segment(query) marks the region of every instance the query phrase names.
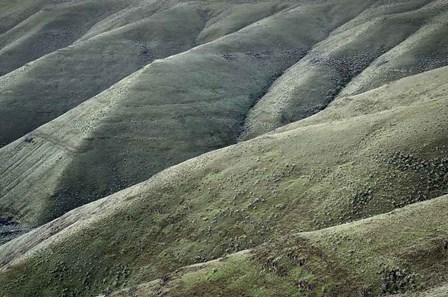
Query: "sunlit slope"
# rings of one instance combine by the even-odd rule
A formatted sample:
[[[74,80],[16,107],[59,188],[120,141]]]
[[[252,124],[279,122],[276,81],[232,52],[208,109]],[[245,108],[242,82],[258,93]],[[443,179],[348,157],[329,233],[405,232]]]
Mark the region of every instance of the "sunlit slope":
[[[447,221],[442,219],[448,215],[448,197],[444,196],[433,200],[416,204],[394,212],[349,224],[313,232],[295,234],[280,238],[249,251],[240,252],[217,260],[183,268],[166,275],[162,279],[116,292],[111,296],[158,296],[163,292],[165,296],[347,296],[377,296],[389,294],[403,293],[402,297],[440,297],[447,296],[448,288],[442,285],[447,281],[448,265],[448,228]]]
[[[4,267],[0,277],[0,285],[6,296],[17,295],[26,296],[36,292],[43,292],[49,296],[58,294],[65,288],[67,293],[76,292],[86,296],[126,286],[136,285],[164,275],[180,267],[217,258],[226,254],[254,247],[270,239],[302,231],[310,231],[367,217],[420,201],[438,197],[447,193],[448,163],[446,157],[448,101],[447,67],[407,78],[357,96],[342,98],[317,115],[285,127],[280,131],[200,156],[163,171],[145,182],[74,210],[51,222],[1,246],[0,255]],[[353,257],[345,258],[346,254],[336,259],[349,266],[359,257],[361,263],[348,273],[357,277],[352,281],[356,289],[366,289],[379,290],[380,274],[370,280],[382,258],[377,259],[362,273],[364,248],[358,248]],[[328,289],[340,290],[339,282],[347,279],[328,278],[322,283],[317,283],[319,290],[328,283]],[[323,236],[325,250],[329,253],[338,239]],[[412,259],[424,274],[429,261]],[[379,245],[378,254],[383,253],[392,259],[394,255],[386,253],[387,247]],[[366,244],[356,238],[343,244]],[[443,216],[435,212],[431,219],[443,220]],[[368,236],[374,240],[383,234]],[[359,238],[369,239],[360,232]],[[443,207],[435,207],[439,211],[444,211]],[[393,232],[404,231],[399,227]]]
[[[340,96],[363,92],[400,78],[443,66],[448,64],[446,45],[448,41],[448,3],[444,1],[399,1],[380,5],[375,5],[365,11],[356,18],[337,29],[327,38],[318,44],[301,60],[282,75],[249,113],[241,139],[248,139],[262,134],[284,125],[307,117],[323,109],[342,92]],[[358,92],[350,91],[356,88]]]
[[[287,8],[289,4],[281,5],[275,1],[247,4],[220,3],[169,1],[75,1],[42,10],[15,27],[0,36],[0,74],[6,74],[0,80],[0,146],[4,146],[92,97],[156,59],[163,58],[185,51],[203,42],[208,42],[239,29],[255,21]],[[246,12],[239,23],[232,19],[238,17],[237,11]]]
[[[448,295],[448,285],[442,285],[442,286],[434,288],[432,288],[422,292],[416,292],[401,294],[403,295],[397,295],[400,297],[443,297]]]
[[[46,222],[75,207],[99,198],[146,179],[163,169],[198,155],[236,142],[248,111],[282,72],[302,58],[313,45],[326,37],[332,28],[348,21],[368,5],[365,1],[352,1],[351,14],[332,14],[345,5],[344,1],[301,6],[274,14],[238,31],[182,53],[158,60],[132,74],[102,93],[44,126],[0,150],[1,191],[0,208],[25,224],[36,224]]]

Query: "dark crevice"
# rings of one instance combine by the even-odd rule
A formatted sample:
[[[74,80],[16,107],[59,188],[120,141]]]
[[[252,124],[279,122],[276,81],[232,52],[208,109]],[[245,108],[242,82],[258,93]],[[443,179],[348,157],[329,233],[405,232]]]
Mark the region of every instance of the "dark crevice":
[[[316,43],[309,49],[304,52],[297,61],[279,75],[265,88],[261,91],[256,99],[250,107],[241,126],[239,135],[237,136],[238,142],[245,140],[244,138],[245,129],[247,122],[247,117],[251,111],[256,105],[269,91],[271,87],[277,79],[281,77],[287,70],[295,66],[301,60],[307,56],[311,53],[312,55],[314,47],[331,36],[335,32],[340,28],[352,21],[361,14],[373,6],[371,5],[366,5],[359,13],[348,20],[344,22],[329,30],[325,38]],[[329,91],[325,99],[326,101],[323,103],[310,107],[310,113],[305,116],[298,119],[295,119],[289,116],[284,113],[281,114],[281,122],[282,126],[293,122],[310,116],[316,113],[325,109],[337,96],[342,90],[350,81],[352,78],[349,77],[349,69],[340,70],[344,73],[343,74],[340,79],[340,81],[335,89]],[[363,70],[360,70],[356,75],[360,73]]]
[[[291,66],[287,68],[283,71],[274,73],[269,77],[264,86],[255,92],[251,93],[249,96],[250,104],[248,110],[241,121],[237,130],[240,131],[237,133],[236,142],[238,142],[245,140],[242,138],[245,132],[245,128],[247,120],[247,117],[250,112],[256,105],[269,91],[273,85],[285,72],[288,69],[297,63],[306,56],[309,50],[288,50],[283,52],[283,54],[290,55],[294,55],[298,57],[296,61]],[[252,56],[256,58],[263,58],[265,53],[245,53],[248,55]]]
[[[5,243],[29,231],[31,229],[22,227],[19,223],[12,215],[4,214],[0,214],[0,246]]]
[[[365,69],[376,59],[376,55],[368,55],[360,54],[358,57],[351,61],[342,59],[331,59],[323,63],[329,65],[338,72],[337,78],[332,79],[333,87],[326,92],[322,101],[316,104],[301,110],[299,116],[296,114],[288,115],[288,113],[282,114],[286,124],[309,117],[317,113],[326,109],[330,103],[334,101],[345,87]],[[383,50],[379,56],[388,51],[387,50]],[[317,61],[312,61],[317,63],[321,63]]]
[[[313,105],[307,107],[290,113],[288,110],[283,111],[281,117],[281,124],[284,125],[304,119],[314,115],[326,109],[340,94],[348,84],[376,61],[380,57],[401,44],[420,28],[425,23],[419,23],[412,32],[395,45],[388,47],[382,47],[375,53],[364,54],[362,53],[349,57],[342,56],[342,57],[323,58],[317,53],[311,52],[310,55],[314,55],[309,59],[314,65],[328,67],[337,71],[337,75],[330,81],[333,87],[327,90],[326,94],[322,94],[322,100]]]

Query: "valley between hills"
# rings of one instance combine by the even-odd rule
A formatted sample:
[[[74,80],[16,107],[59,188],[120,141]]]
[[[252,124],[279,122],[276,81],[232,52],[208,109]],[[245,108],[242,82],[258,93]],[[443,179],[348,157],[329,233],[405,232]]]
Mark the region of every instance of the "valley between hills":
[[[0,296],[239,296],[448,297],[448,2],[444,0],[294,0],[286,1],[112,0],[0,0]]]

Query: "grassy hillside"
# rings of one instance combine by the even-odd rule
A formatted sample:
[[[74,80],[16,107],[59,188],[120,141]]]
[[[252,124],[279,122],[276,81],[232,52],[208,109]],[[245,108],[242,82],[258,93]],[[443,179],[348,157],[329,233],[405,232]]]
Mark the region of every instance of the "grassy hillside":
[[[244,133],[241,138],[246,139],[263,134],[284,125],[307,117],[323,109],[341,93],[341,97],[367,91],[403,77],[447,65],[447,54],[446,47],[447,39],[448,3],[444,1],[398,1],[392,4],[371,7],[357,17],[333,31],[330,36],[318,44],[301,60],[281,76],[250,112],[246,120]],[[354,87],[359,92],[353,92]]]
[[[3,9],[0,13],[2,21],[0,25],[0,33],[4,33],[38,11],[44,5],[49,2],[42,0],[25,0],[21,2],[21,5],[17,5],[17,3],[12,1],[2,0],[0,3]]]
[[[294,233],[332,226],[392,210],[412,203],[437,197],[447,193],[448,164],[446,159],[448,96],[446,76],[448,71],[447,67],[408,78],[357,96],[342,98],[317,115],[285,127],[280,131],[203,155],[163,171],[145,182],[74,210],[51,222],[1,246],[0,251],[3,267],[0,277],[1,290],[7,295],[29,295],[36,292],[51,296],[62,292],[86,296],[126,286],[132,286],[161,276],[180,267],[221,257],[226,254],[257,246],[269,240]],[[368,281],[372,270],[365,272],[355,270],[355,274]],[[371,283],[373,291],[378,289],[377,281]],[[265,276],[275,283],[275,276]],[[444,216],[435,215],[433,219],[440,219]]]
[[[289,1],[113,0],[0,0],[0,296],[286,296],[371,297],[375,296],[426,297],[448,295],[448,119],[447,0],[293,0]]]
[[[326,27],[322,19],[314,19],[309,11],[324,15],[331,7],[326,4],[289,10],[265,19],[236,33],[163,60],[158,60],[128,77],[84,104],[8,146],[0,150],[0,159],[5,160],[2,164],[2,192],[1,207],[11,213],[23,223],[35,224],[47,221],[70,209],[146,179],[160,170],[200,154],[235,142],[247,112],[263,90],[267,89],[275,77],[302,57],[313,44],[327,35]],[[15,114],[8,110],[8,116]]]
[[[150,1],[126,8],[97,23],[73,45],[54,52],[0,78],[6,95],[0,98],[1,137],[18,140],[0,149],[0,214],[11,216],[23,225],[32,226],[47,222],[69,210],[142,181],[168,167],[206,152],[235,143],[240,139],[266,132],[287,122],[311,115],[327,105],[350,80],[376,58],[410,37],[444,11],[433,1],[404,1],[392,5],[379,1],[339,0],[322,2],[304,1],[283,3],[268,1],[235,4],[231,2],[168,2]],[[127,74],[121,81],[54,120],[23,136],[30,128],[49,120],[106,88]],[[275,112],[274,125],[265,125],[265,114]],[[254,134],[244,127],[261,125],[262,129]],[[277,109],[293,114],[287,121],[284,115],[277,117]],[[435,48],[439,46],[438,38],[431,41]],[[164,55],[171,55],[164,59],[151,60]]]
[[[167,1],[104,1],[70,1],[62,5],[48,5],[10,30],[0,35],[0,76],[0,122],[0,146],[4,146],[103,91],[118,81],[140,69],[155,59],[164,58],[187,50],[203,42],[208,42],[246,26],[259,18],[268,16],[288,7],[273,1],[267,3],[241,4],[219,4],[199,2]],[[240,13],[246,11],[245,18],[238,23],[232,21],[237,6]]]
[[[447,288],[442,285],[447,281],[448,258],[447,223],[443,218],[448,214],[448,197],[444,196],[427,202],[423,202],[383,215],[377,216],[357,222],[312,232],[294,234],[274,240],[257,248],[230,255],[220,259],[179,269],[175,272],[166,275],[160,279],[116,292],[110,296],[193,296],[357,296],[375,296],[400,293],[407,293],[399,296],[446,296]],[[438,288],[427,290],[434,286]]]
[[[448,53],[447,49],[444,45],[448,42],[448,31],[447,27],[448,21],[448,15],[445,1],[434,1],[420,10],[426,14],[435,9],[439,13],[434,17],[426,21],[412,36],[390,51],[381,56],[347,86],[340,94],[342,96],[357,94],[384,84],[397,79],[425,71],[446,65],[448,61],[447,57]]]
[[[50,1],[46,1],[42,3],[39,10],[22,21],[9,30],[0,35],[0,75],[3,75],[22,66],[26,63],[32,61],[56,50],[71,44],[88,31],[90,27],[101,19],[127,6],[123,1],[102,1],[86,1],[78,2],[74,1],[61,5],[50,5]],[[23,5],[16,3],[15,7]],[[6,21],[2,19],[2,24]]]

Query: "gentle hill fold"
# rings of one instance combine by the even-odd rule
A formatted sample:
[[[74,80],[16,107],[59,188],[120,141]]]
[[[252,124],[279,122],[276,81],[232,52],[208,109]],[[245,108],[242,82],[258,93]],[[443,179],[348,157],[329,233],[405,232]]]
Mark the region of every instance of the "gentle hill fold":
[[[5,270],[0,275],[5,292],[19,292],[26,295],[36,290],[54,294],[64,288],[71,292],[87,295],[123,285],[131,285],[162,276],[179,267],[220,257],[226,254],[254,247],[272,238],[284,236],[293,232],[314,230],[363,218],[447,193],[448,159],[439,156],[447,154],[447,106],[448,92],[446,78],[448,67],[401,80],[369,92],[335,101],[324,111],[303,121],[286,126],[284,130],[203,155],[161,172],[146,182],[72,211],[49,223],[3,245],[0,251]],[[61,269],[63,271],[48,275],[43,272]],[[29,271],[20,279],[21,271]],[[33,276],[46,275],[45,280]]]
[[[0,1],[0,296],[363,296],[448,296],[448,29],[448,2],[444,0],[293,0],[289,1],[85,0]]]
[[[434,286],[438,288],[421,293],[412,293],[399,296],[446,296],[448,289],[444,284],[447,280],[448,260],[444,238],[448,236],[446,219],[442,222],[437,216],[446,216],[448,211],[448,196],[443,196],[432,201],[418,203],[400,210],[356,222],[318,231],[294,234],[282,237],[251,250],[246,250],[213,261],[182,268],[160,279],[113,293],[111,296],[158,296],[162,293],[171,296],[317,296],[374,296],[400,293],[424,286]],[[436,229],[439,233],[439,237],[432,234]],[[418,231],[412,226],[419,224]]]

